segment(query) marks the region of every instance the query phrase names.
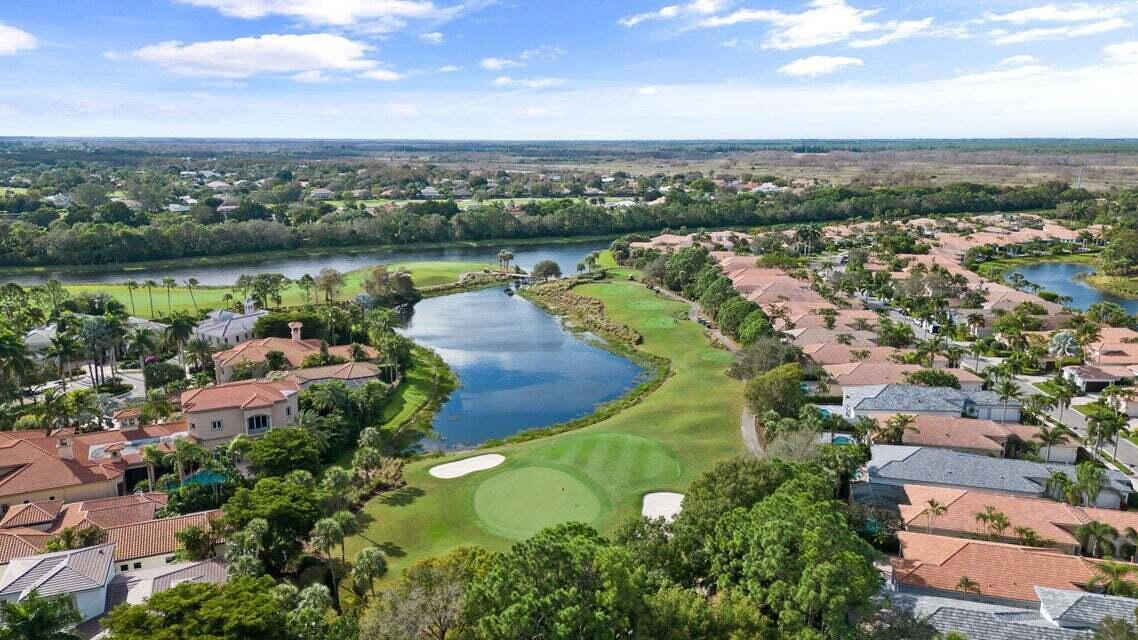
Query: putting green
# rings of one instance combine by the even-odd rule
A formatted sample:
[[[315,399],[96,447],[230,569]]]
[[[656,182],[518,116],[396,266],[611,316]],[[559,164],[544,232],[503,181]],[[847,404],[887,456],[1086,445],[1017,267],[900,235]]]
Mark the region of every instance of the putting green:
[[[667,302],[660,300],[649,299],[647,300],[635,300],[628,303],[627,307],[631,309],[645,311],[657,311],[667,307]]]
[[[478,486],[473,497],[474,511],[482,526],[498,535],[516,540],[530,537],[545,527],[572,521],[592,523],[601,515],[603,501],[598,488],[594,488],[582,478],[556,468],[541,466],[526,466],[504,471],[489,477]]]
[[[699,357],[704,361],[723,364],[728,364],[734,362],[734,354],[728,351],[716,349],[702,352]]]
[[[647,319],[644,323],[646,327],[654,329],[672,329],[678,327],[678,321],[674,318],[670,316],[654,316]]]

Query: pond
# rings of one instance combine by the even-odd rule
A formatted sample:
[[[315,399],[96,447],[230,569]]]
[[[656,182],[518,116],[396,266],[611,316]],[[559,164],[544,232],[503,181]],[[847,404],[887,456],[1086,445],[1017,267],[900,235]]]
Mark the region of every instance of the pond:
[[[1052,291],[1071,298],[1071,306],[1083,310],[1098,302],[1107,301],[1117,303],[1132,314],[1138,313],[1138,299],[1122,298],[1104,293],[1086,283],[1078,277],[1082,274],[1092,273],[1096,270],[1092,265],[1060,261],[1058,262],[1046,262],[1024,266],[1013,269],[1029,281],[1039,286],[1044,290]]]
[[[160,268],[143,268],[127,271],[69,271],[64,267],[35,274],[12,276],[0,276],[0,282],[12,281],[24,286],[40,284],[54,277],[64,283],[119,283],[131,278],[138,281],[171,277],[181,282],[188,278],[196,278],[202,286],[232,285],[239,275],[269,272],[282,273],[291,279],[296,279],[305,274],[315,275],[322,267],[344,272],[379,264],[419,261],[476,261],[494,264],[499,249],[510,249],[515,256],[514,263],[527,270],[541,260],[552,260],[558,263],[564,273],[572,273],[584,256],[593,251],[607,249],[611,242],[605,240],[524,245],[513,247],[508,239],[499,244],[481,247],[456,247],[425,249],[384,249],[354,254],[283,257],[261,260],[252,257],[250,261],[238,264],[200,265]]]
[[[547,426],[588,415],[600,403],[614,400],[644,380],[647,373],[637,364],[594,345],[588,335],[580,336],[563,328],[560,320],[520,296],[507,296],[501,287],[428,299],[417,304],[413,314],[401,333],[436,350],[457,373],[460,385],[436,417],[434,427],[444,440],[426,442],[427,448],[444,449],[468,448],[487,440],[508,436],[524,429]]]

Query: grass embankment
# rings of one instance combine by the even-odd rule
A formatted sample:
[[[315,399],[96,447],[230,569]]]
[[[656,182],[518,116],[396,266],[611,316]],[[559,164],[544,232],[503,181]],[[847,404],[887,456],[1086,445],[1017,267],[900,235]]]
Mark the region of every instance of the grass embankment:
[[[1059,262],[1065,262],[1083,264],[1094,264],[1097,256],[1095,252],[1059,255],[1049,256],[1030,256],[992,260],[980,263],[977,268],[977,274],[992,280],[1001,280],[1004,274],[1016,268],[1044,263]]]
[[[230,286],[195,287],[192,292],[181,281],[170,293],[169,304],[166,290],[161,285],[153,289],[153,314],[151,310],[149,293],[144,287],[133,290],[134,315],[150,318],[168,314],[170,310],[193,312],[195,308],[210,309],[223,307],[225,294],[231,294],[234,299],[241,299],[241,292]],[[481,272],[485,269],[495,269],[496,265],[478,262],[424,261],[391,264],[387,266],[389,270],[408,270],[416,286],[421,288],[443,285],[457,281],[463,273]],[[106,293],[120,300],[131,311],[131,294],[123,284],[94,283],[65,285],[66,289],[73,294],[88,293]],[[345,285],[339,295],[338,299],[349,299],[363,291],[363,281],[371,266],[345,273]],[[282,297],[282,306],[294,306],[306,303],[304,291],[294,283],[285,288]],[[322,301],[321,294],[313,290],[311,295],[314,302]]]
[[[1096,289],[1106,294],[1124,298],[1138,298],[1138,276],[1113,276],[1095,272],[1097,273],[1080,275],[1080,279]]]
[[[507,460],[497,468],[446,481],[429,476],[428,469],[442,462],[475,455],[470,453],[417,461],[406,468],[407,488],[371,500],[363,509],[364,532],[346,542],[351,556],[368,546],[377,546],[389,554],[389,580],[415,560],[445,553],[461,545],[478,545],[498,551],[546,526],[570,520],[583,520],[608,533],[621,521],[640,513],[642,496],[650,491],[684,491],[690,482],[718,461],[743,451],[738,421],[743,403],[741,383],[726,376],[726,366],[696,323],[674,319],[684,315],[688,305],[659,297],[638,283],[620,279],[579,286],[575,292],[604,302],[606,315],[644,337],[638,349],[651,356],[670,360],[673,374],[639,402],[594,425],[550,437],[481,450],[477,453],[501,452]]]

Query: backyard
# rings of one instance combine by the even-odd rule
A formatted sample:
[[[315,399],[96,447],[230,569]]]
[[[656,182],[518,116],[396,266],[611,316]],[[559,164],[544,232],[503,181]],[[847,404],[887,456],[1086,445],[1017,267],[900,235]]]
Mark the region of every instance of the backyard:
[[[443,553],[462,545],[478,545],[497,551],[550,525],[571,520],[583,521],[609,533],[620,522],[640,513],[642,496],[653,491],[684,491],[691,480],[718,461],[742,451],[739,423],[742,401],[741,385],[727,376],[722,352],[712,347],[696,323],[674,319],[685,315],[687,305],[658,297],[639,283],[611,280],[578,287],[577,292],[604,301],[607,315],[643,334],[643,351],[671,359],[673,374],[654,392],[635,405],[595,425],[548,438],[415,462],[406,468],[407,488],[381,496],[366,505],[361,519],[367,528],[347,542],[350,557],[369,545],[383,549],[390,559],[389,580],[415,560]],[[497,467],[452,479],[438,479],[427,473],[431,466],[490,452],[503,454],[506,460]]]

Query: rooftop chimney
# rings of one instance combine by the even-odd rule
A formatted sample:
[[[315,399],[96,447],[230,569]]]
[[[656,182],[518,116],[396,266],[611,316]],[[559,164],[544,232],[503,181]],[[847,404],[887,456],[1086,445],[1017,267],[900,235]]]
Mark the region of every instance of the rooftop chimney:
[[[59,439],[57,446],[57,457],[64,460],[73,460],[74,458],[73,450],[71,440],[65,437]]]
[[[295,341],[301,340],[301,331],[303,324],[300,322],[295,321],[289,323],[288,326],[291,332],[291,339]]]

